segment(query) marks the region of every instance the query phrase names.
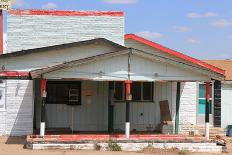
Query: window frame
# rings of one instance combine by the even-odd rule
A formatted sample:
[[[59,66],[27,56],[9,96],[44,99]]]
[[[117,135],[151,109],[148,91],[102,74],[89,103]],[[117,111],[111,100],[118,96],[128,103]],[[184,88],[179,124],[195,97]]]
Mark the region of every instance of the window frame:
[[[207,97],[202,98],[201,96],[200,98],[200,85],[205,85],[205,83],[203,82],[199,82],[198,85],[198,89],[197,94],[198,92],[197,97],[197,114],[200,115],[205,115],[205,113],[200,113],[199,110],[199,103],[200,105],[199,101],[201,100],[204,100],[205,102],[206,98]],[[208,114],[212,115],[215,113],[213,112],[214,106],[214,82],[210,82],[211,92],[210,99],[209,100],[211,101],[211,105],[210,108],[211,106],[210,113]]]
[[[145,82],[138,82],[141,84],[140,91],[141,95],[141,99],[139,100],[134,100],[132,95],[132,101],[130,102],[154,102],[154,82],[147,82],[150,83],[151,88],[150,93],[151,93],[150,96],[151,94],[151,99],[147,100],[144,100],[143,95],[144,94],[143,87],[143,83],[147,83]],[[124,102],[126,101],[125,96],[125,86],[124,82],[120,81],[115,81],[113,87],[114,85],[114,94],[116,90],[115,89],[115,84],[116,82],[120,82],[123,83],[122,86],[122,93],[121,91],[122,95],[122,99],[119,100],[115,98],[114,99],[115,102]]]
[[[68,96],[67,94],[68,99],[63,101],[51,101],[47,100],[49,99],[48,95],[49,97],[49,92],[47,91],[47,93],[46,104],[59,104],[74,105],[82,105],[82,82],[80,81],[47,81],[47,90],[48,90],[49,85],[52,84],[58,85],[61,84],[67,84],[68,86],[68,93],[67,91]],[[78,99],[79,101],[74,103],[72,100],[70,103],[70,98],[69,91],[72,89],[78,89],[79,91],[79,95]],[[74,85],[76,85],[77,88],[71,87]],[[56,95],[57,97],[57,92]]]

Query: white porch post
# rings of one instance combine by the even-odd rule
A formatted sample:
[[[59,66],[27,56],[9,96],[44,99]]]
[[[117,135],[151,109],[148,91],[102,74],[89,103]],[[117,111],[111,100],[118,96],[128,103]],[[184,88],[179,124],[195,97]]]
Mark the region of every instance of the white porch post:
[[[45,134],[45,107],[47,94],[46,89],[46,81],[47,83],[46,79],[42,79],[41,82],[41,95],[42,99],[41,108],[41,116],[40,131],[40,136],[44,136]]]
[[[129,81],[124,82],[126,83],[126,115],[125,130],[125,136],[128,140],[130,137],[130,120],[129,115],[130,117],[130,102],[132,98],[131,95],[131,81],[127,80]]]
[[[205,115],[205,136],[208,141],[209,139],[209,109],[210,111],[209,106],[210,102],[209,104],[210,100],[209,102],[210,98],[210,82],[206,82],[206,100]]]

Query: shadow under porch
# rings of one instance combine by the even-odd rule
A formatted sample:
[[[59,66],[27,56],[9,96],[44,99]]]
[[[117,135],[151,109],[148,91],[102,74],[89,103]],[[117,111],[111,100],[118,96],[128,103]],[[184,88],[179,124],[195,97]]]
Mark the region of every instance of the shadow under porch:
[[[45,133],[46,135],[69,134],[104,134],[113,133],[117,134],[124,133],[126,117],[126,105],[124,101],[115,100],[115,91],[119,92],[121,91],[116,89],[121,89],[122,97],[124,99],[124,86],[116,86],[116,82],[85,81],[63,80],[47,80],[47,87],[48,95],[45,108],[45,118],[46,128]],[[133,88],[136,93],[141,93],[141,101],[132,101],[130,104],[130,130],[132,134],[160,134],[159,125],[161,123],[161,119],[159,101],[167,100],[169,104],[170,113],[173,121],[175,116],[176,100],[176,82],[147,82],[148,86],[146,86],[149,91],[143,91],[143,84],[139,87]],[[41,117],[41,79],[35,79],[34,82],[35,93],[34,116],[34,134],[39,134]],[[62,104],[58,99],[56,103],[49,103],[50,98],[57,96],[59,99],[62,96],[67,99],[69,89],[78,89],[81,93],[79,98],[80,102],[76,104],[71,104],[64,100]],[[150,93],[146,101],[142,99],[143,93]],[[109,95],[112,87],[114,95]],[[113,96],[113,100],[109,98]]]

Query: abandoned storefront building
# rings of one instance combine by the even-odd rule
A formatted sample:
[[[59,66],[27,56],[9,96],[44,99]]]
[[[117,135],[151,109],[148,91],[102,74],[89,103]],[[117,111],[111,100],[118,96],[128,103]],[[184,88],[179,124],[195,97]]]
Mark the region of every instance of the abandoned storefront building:
[[[129,136],[129,131],[134,132],[138,131],[151,132],[159,130],[165,120],[167,125],[162,128],[163,133],[188,133],[201,123],[205,124],[205,116],[198,116],[198,82],[206,83],[206,92],[201,97],[206,99],[207,105],[210,99],[210,82],[224,79],[224,70],[218,68],[133,34],[124,35],[124,12],[72,11],[19,10],[18,10],[12,10],[8,12],[7,24],[8,44],[6,53],[0,55],[0,77],[1,81],[0,86],[1,97],[0,102],[0,135],[24,135],[37,134],[39,130],[41,135],[51,132],[58,133],[91,132],[122,132],[126,131],[126,136]],[[206,108],[206,125],[210,121],[209,108]],[[211,126],[218,125],[216,121],[211,123]]]

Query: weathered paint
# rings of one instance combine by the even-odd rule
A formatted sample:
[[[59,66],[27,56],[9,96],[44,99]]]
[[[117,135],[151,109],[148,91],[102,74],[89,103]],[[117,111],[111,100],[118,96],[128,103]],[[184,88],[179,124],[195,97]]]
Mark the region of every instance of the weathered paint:
[[[123,81],[128,80],[128,55],[124,54],[125,55],[114,56],[114,57],[98,59],[99,60],[77,65],[73,65],[72,68],[68,68],[59,70],[45,74],[44,75],[45,78],[52,79],[75,78],[80,79],[84,79],[100,81]],[[148,58],[144,58],[134,53],[131,57],[131,64],[130,79],[133,81],[146,81],[167,80],[174,81],[181,80],[185,81],[202,80],[207,80],[209,77],[191,71],[186,69],[178,68],[178,67],[154,60],[149,60]]]
[[[86,45],[79,46],[77,47],[73,47],[65,49],[61,49],[51,50],[44,52],[33,53],[31,54],[12,57],[0,57],[0,66],[4,65],[5,69],[5,70],[12,71],[19,71],[17,72],[24,71],[30,71],[35,69],[42,68],[59,64],[70,61],[81,59],[93,56],[110,52],[114,52],[119,50],[111,45],[101,42],[102,43],[91,45],[92,46]]]
[[[104,13],[95,13],[99,16],[89,14],[89,16],[73,16],[69,14],[62,14],[62,16],[58,16],[50,14],[46,15],[47,14],[29,15],[24,13],[18,14],[14,14],[12,10],[12,13],[8,14],[7,23],[8,46],[7,51],[8,53],[11,52],[42,47],[61,44],[74,42],[86,40],[97,38],[105,38],[119,44],[124,45],[124,16],[122,16],[122,13],[117,13],[121,16],[108,16],[110,15],[109,11],[105,16]],[[81,13],[76,12],[77,15]],[[23,12],[28,12],[27,10]],[[112,11],[112,15],[114,14]]]
[[[70,128],[72,125],[72,116],[73,118],[73,127],[74,131],[107,131],[108,129],[108,83],[106,82],[100,82],[82,81],[82,92],[84,88],[94,92],[94,96],[86,96],[82,93],[82,104],[77,106],[72,106],[64,104],[46,104],[46,127],[49,128]],[[36,109],[36,117],[37,130],[39,127],[39,113],[40,109]],[[37,97],[35,104],[36,107],[39,107],[40,103],[38,98]],[[35,91],[39,94],[39,89]],[[38,81],[36,85],[40,85]],[[36,86],[37,89],[40,87]]]
[[[8,14],[13,15],[41,15],[58,16],[124,16],[124,12],[116,11],[79,11],[61,10],[10,10],[9,9]]]
[[[197,101],[197,83],[195,82],[182,82],[181,85],[181,90],[180,107],[180,132],[183,133],[188,133],[189,130],[193,130],[194,126],[195,126],[197,121],[196,119],[197,107],[196,109]]]
[[[174,121],[175,113],[175,112],[172,107],[175,107],[175,99],[173,99],[172,88],[173,90],[173,83],[171,82],[155,82],[154,85],[154,101],[152,102],[131,102],[130,105],[130,123],[131,125],[130,130],[133,131],[133,130],[140,131],[151,131],[155,129],[156,127],[160,122],[161,118],[160,114],[159,101],[166,100],[170,101],[169,102],[169,106],[172,118]],[[115,103],[114,112],[114,129],[120,131],[124,130],[125,120],[125,114],[126,106],[125,102],[117,102]]]
[[[23,135],[32,134],[33,130],[33,88],[32,81],[28,80],[5,80],[5,107],[6,105],[5,111],[0,111],[1,118],[0,127],[0,134],[3,135],[19,136]]]
[[[191,69],[189,68],[191,65],[192,69],[190,70],[196,70],[194,71],[201,73],[199,74],[204,74],[207,76],[211,75],[210,76],[212,77],[213,75],[215,79],[218,78],[222,79],[223,77],[223,76],[218,74],[217,72],[208,70],[207,68],[201,67],[200,68],[198,64],[195,64],[190,61],[188,61],[179,57],[178,57],[173,54],[166,52],[161,51],[159,48],[154,48],[153,46],[149,46],[149,44],[146,44],[142,42],[129,38],[125,40],[125,46],[128,47],[140,50],[146,52],[147,52],[151,54],[156,55],[160,57],[164,57],[172,60],[175,62],[179,62],[174,64],[179,68],[182,68]]]
[[[151,47],[162,52],[169,54],[180,59],[184,60],[188,62],[190,62],[196,65],[198,65],[204,68],[206,68],[213,71],[223,75],[224,73],[225,75],[225,70],[223,70],[219,68],[212,65],[206,63],[202,61],[189,56],[185,55],[184,54],[171,49],[163,46],[161,45],[146,39],[141,37],[134,34],[129,34],[125,35],[125,37],[126,40],[130,39],[138,42]],[[135,48],[134,46],[133,48]]]

